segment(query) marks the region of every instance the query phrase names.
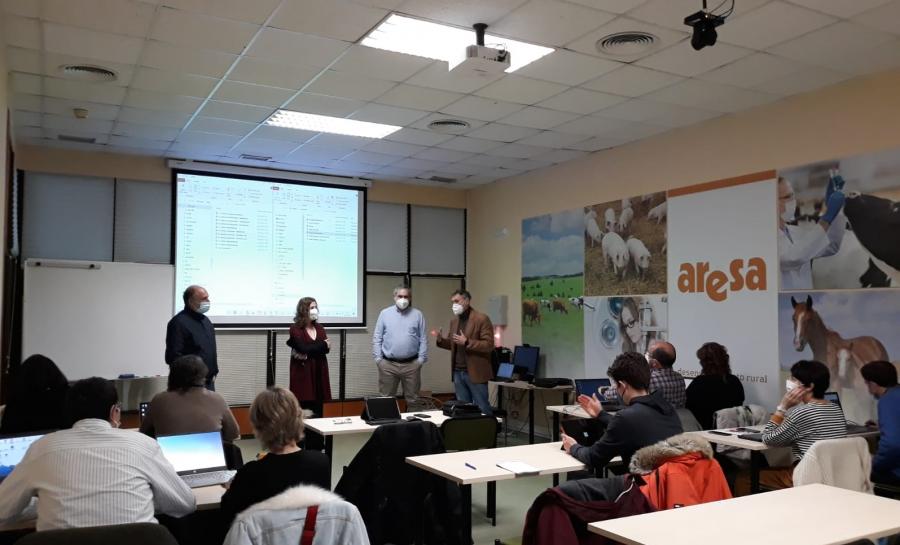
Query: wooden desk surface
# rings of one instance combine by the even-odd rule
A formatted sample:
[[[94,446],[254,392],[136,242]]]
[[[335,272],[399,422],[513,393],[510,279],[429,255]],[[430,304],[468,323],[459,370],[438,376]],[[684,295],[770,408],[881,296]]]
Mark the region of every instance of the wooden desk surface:
[[[591,418],[579,405],[553,405],[544,407],[548,411],[584,419]]]
[[[728,429],[712,430],[689,432],[697,434],[712,443],[745,449],[753,451],[762,451],[779,448],[787,448],[770,446],[758,441],[743,439],[737,437],[742,433],[733,432]],[[848,435],[848,437],[875,437],[881,433],[875,428],[870,431]],[[713,431],[720,431],[729,435],[721,435],[714,433],[710,433]],[[755,426],[753,427],[761,430],[765,426]]]
[[[630,545],[755,545],[776,543],[802,545],[839,545],[863,538],[875,539],[900,532],[900,501],[875,496],[818,484],[814,484],[677,509],[657,512],[589,524],[590,531]]]
[[[411,457],[405,458],[408,463],[462,485],[513,479],[517,477],[514,473],[498,467],[496,463],[510,461],[521,461],[538,469],[540,475],[549,475],[563,472],[584,470],[586,466],[576,459],[560,449],[562,442],[527,445]],[[470,464],[477,469],[469,468],[466,463]]]
[[[501,387],[526,390],[553,390],[568,391],[573,389],[573,385],[564,385],[547,388],[536,386],[527,382],[523,381],[506,382],[502,381],[489,381],[489,383]]]
[[[325,436],[356,434],[361,433],[372,433],[378,426],[370,425],[366,423],[358,416],[352,417],[329,417],[309,419],[304,421],[305,427],[315,431]],[[427,414],[432,418],[422,419],[425,421],[433,422],[437,427],[450,417],[445,416],[441,410],[434,410],[432,411],[418,411],[415,413],[409,412],[400,414],[403,418],[417,414]]]

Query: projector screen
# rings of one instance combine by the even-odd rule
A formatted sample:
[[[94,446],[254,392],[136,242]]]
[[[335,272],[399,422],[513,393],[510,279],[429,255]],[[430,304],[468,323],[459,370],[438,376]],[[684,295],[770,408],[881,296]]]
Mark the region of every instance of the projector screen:
[[[216,325],[263,327],[284,327],[292,322],[298,300],[308,296],[317,299],[320,315],[319,322],[328,325],[364,326],[365,215],[366,189],[227,174],[175,170],[174,174],[174,219],[175,309],[183,308],[182,293],[188,285],[197,284],[206,288],[210,296],[209,318]]]

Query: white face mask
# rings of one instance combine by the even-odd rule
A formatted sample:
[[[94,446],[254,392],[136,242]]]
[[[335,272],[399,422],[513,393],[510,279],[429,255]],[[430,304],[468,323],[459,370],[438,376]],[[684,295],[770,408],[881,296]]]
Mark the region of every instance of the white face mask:
[[[781,215],[781,219],[786,222],[794,221],[797,207],[797,203],[795,199],[791,199],[786,201]]]
[[[788,379],[785,384],[786,388],[786,392],[790,392],[791,391],[798,386],[797,383],[793,382],[792,380]]]
[[[309,318],[314,321],[316,321],[317,320],[319,316],[319,312],[317,308],[312,308],[310,309],[309,310]]]
[[[208,301],[202,301],[199,305],[198,309],[197,310],[198,313],[203,314],[207,313],[210,309],[210,302]]]
[[[402,311],[409,307],[410,302],[408,298],[402,297],[398,297],[400,298],[395,299],[395,303],[398,309]]]
[[[464,311],[464,306],[458,303],[453,303],[451,307],[451,309],[454,315],[461,315]]]

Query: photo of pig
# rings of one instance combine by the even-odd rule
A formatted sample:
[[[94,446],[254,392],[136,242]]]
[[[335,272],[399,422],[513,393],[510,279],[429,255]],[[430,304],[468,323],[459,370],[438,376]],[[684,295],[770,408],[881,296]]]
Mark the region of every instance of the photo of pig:
[[[619,295],[664,294],[667,290],[666,257],[667,202],[665,192],[659,192],[586,207],[584,211],[584,294],[590,296]],[[602,217],[602,223],[597,220]]]

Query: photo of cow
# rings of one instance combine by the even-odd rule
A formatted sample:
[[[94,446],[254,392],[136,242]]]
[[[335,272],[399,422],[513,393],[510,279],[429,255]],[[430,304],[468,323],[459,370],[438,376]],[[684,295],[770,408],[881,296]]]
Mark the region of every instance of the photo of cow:
[[[630,295],[666,293],[667,203],[665,192],[661,192],[585,207],[583,221],[585,294],[589,296],[612,295]]]

